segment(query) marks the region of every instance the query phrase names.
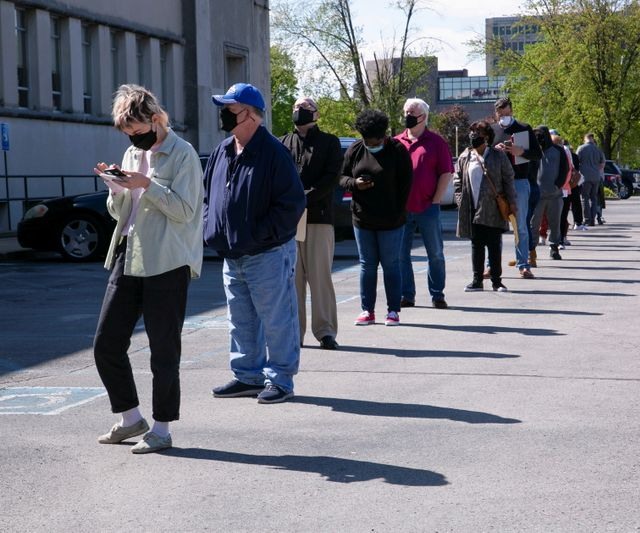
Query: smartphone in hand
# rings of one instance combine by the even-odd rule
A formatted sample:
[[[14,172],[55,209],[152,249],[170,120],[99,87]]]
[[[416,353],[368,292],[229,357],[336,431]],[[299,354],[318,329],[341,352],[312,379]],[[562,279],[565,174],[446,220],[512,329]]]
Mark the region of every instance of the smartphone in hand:
[[[108,168],[103,171],[100,175],[102,178],[108,181],[123,181],[123,179],[127,177],[126,174],[119,169],[115,168]]]

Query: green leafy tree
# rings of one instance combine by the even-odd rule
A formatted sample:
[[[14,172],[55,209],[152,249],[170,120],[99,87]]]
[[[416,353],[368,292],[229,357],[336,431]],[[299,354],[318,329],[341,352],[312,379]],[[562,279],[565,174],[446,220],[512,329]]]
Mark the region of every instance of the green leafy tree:
[[[351,102],[346,99],[335,99],[329,96],[325,96],[317,99],[318,106],[320,111],[320,116],[318,121],[318,125],[320,129],[326,132],[331,133],[337,136],[350,137],[359,136],[354,127],[356,113]]]
[[[431,115],[430,120],[432,129],[438,133],[448,142],[452,156],[457,156],[469,145],[468,136],[470,123],[469,116],[463,107],[459,105],[454,105],[439,113]]]
[[[353,112],[368,107],[376,107],[387,113],[392,120],[392,131],[396,128],[403,101],[410,89],[426,84],[427,68],[432,65],[423,59],[426,54],[415,52],[416,41],[411,41],[412,28],[411,23],[417,11],[422,8],[423,0],[395,0],[392,5],[404,13],[405,23],[402,35],[381,57],[374,56],[373,68],[367,64],[360,51],[363,44],[361,28],[354,25],[350,0],[274,0],[272,7],[272,19],[273,36],[280,45],[290,50],[296,50],[296,60],[307,61],[303,67],[312,80],[316,94],[320,92],[340,96],[337,101],[349,104]]]
[[[292,107],[296,99],[297,86],[296,67],[295,63],[289,54],[278,46],[271,46],[270,50],[271,70],[272,119],[272,133],[276,136],[281,136],[291,130],[292,126],[291,118],[292,112]]]
[[[602,149],[607,157],[634,152],[637,144],[640,114],[640,5],[636,0],[530,0],[527,4],[527,15],[521,20],[520,25],[537,24],[544,40],[534,45],[527,46],[521,55],[503,47],[497,39],[484,44],[499,57],[498,67],[507,77],[507,84],[517,115],[534,125],[543,123],[557,129],[574,144],[579,144],[587,130],[595,133]]]

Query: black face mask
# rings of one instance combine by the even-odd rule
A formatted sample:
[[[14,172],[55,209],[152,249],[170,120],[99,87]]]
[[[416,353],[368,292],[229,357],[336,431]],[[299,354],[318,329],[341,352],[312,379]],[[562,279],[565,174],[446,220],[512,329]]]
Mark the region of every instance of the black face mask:
[[[482,136],[481,136],[476,133],[470,133],[469,137],[471,144],[474,149],[479,147],[486,143],[486,139]]]
[[[406,115],[404,120],[406,128],[410,129],[416,126],[419,122],[417,117],[410,115]]]
[[[229,108],[224,107],[220,112],[221,126],[224,131],[230,132],[238,126],[237,116],[243,111],[239,111],[237,114],[232,112]]]
[[[130,135],[129,138],[133,146],[142,150],[146,151],[150,149],[157,141],[157,137],[156,133],[152,128],[148,132],[134,135]]]
[[[543,137],[541,134],[541,136],[537,136],[537,139],[539,144],[542,149],[546,149],[548,146],[547,140],[544,135]]]
[[[299,126],[303,126],[308,124],[314,122],[313,118],[314,112],[303,108],[299,108],[293,112],[292,116],[292,120],[295,125]]]

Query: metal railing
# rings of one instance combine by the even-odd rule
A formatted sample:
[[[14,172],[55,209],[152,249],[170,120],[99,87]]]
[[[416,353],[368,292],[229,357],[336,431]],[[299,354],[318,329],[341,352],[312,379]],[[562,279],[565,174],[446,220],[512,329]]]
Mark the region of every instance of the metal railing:
[[[56,197],[95,192],[106,189],[103,182],[99,177],[93,174],[84,174],[78,175],[74,174],[64,175],[56,174],[54,175],[17,175],[1,176],[5,186],[0,189],[0,231],[3,231],[2,226],[7,222],[7,231],[13,231],[12,222],[12,209],[18,212],[18,221],[27,209],[35,202]],[[6,209],[6,213],[1,212]]]

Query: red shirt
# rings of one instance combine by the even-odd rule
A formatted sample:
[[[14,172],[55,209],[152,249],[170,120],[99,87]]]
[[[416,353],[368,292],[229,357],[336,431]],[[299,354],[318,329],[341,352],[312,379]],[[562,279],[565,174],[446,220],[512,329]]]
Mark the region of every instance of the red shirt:
[[[454,172],[452,157],[447,142],[439,135],[426,129],[417,140],[411,140],[408,136],[408,130],[394,137],[401,142],[409,152],[413,168],[413,178],[409,195],[406,206],[407,211],[413,213],[419,213],[424,211],[432,205],[433,197],[436,191],[438,180],[442,174]]]

